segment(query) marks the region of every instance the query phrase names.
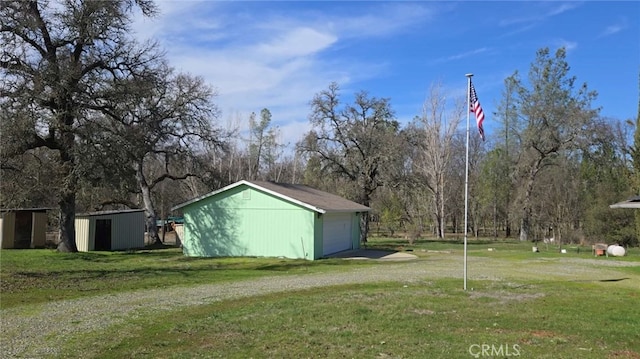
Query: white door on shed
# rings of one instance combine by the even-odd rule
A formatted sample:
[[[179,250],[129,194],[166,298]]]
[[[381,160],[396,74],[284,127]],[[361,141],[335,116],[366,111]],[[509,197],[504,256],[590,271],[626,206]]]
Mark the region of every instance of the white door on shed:
[[[351,213],[331,213],[327,214],[324,214],[323,225],[323,255],[331,254],[350,249],[352,249],[352,244],[351,235],[352,231],[351,224]]]

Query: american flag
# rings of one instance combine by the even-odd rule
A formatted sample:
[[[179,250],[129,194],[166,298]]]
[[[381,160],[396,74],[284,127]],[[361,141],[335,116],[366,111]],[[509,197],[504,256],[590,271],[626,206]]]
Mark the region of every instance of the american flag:
[[[474,113],[476,118],[477,125],[480,136],[484,142],[485,136],[483,127],[484,115],[483,111],[478,99],[475,89],[474,85],[470,82],[470,111]]]

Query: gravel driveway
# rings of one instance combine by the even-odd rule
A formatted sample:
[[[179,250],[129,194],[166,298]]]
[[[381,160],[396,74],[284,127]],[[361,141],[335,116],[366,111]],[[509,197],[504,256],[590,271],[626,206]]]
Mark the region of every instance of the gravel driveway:
[[[461,256],[442,255],[414,261],[389,263],[380,266],[360,267],[345,272],[275,276],[236,282],[187,287],[146,290],[60,301],[33,306],[12,308],[0,311],[0,358],[40,358],[49,355],[59,355],[63,338],[89,331],[98,331],[114,324],[120,323],[147,311],[169,310],[181,307],[204,304],[231,299],[271,293],[337,285],[390,281],[407,283],[447,277],[460,278],[462,287],[462,260]],[[603,261],[573,260],[543,261],[528,264],[543,266],[547,275],[567,280],[588,278],[602,280],[620,277],[620,273],[602,268]],[[489,258],[472,257],[467,261],[470,284],[475,280],[489,279],[493,280],[539,278],[544,274],[532,270],[530,266],[521,266],[514,268],[512,264],[505,261],[493,261]],[[611,265],[636,265],[640,263],[622,262],[611,262]],[[638,285],[638,278],[634,278],[629,285]]]

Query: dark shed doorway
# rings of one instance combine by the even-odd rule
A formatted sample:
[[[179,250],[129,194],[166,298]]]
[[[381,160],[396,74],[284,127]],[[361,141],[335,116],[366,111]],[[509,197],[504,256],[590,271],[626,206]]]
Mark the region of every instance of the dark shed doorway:
[[[95,251],[111,251],[111,219],[96,219],[95,245]]]
[[[25,211],[16,212],[15,221],[15,227],[14,248],[18,248],[22,249],[31,247],[32,227],[32,213]]]

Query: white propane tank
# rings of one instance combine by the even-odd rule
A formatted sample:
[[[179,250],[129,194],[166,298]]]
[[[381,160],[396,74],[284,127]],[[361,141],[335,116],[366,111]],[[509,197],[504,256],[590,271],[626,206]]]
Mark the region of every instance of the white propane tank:
[[[607,254],[611,256],[624,256],[626,252],[624,248],[624,247],[617,245],[611,245],[607,247]]]

